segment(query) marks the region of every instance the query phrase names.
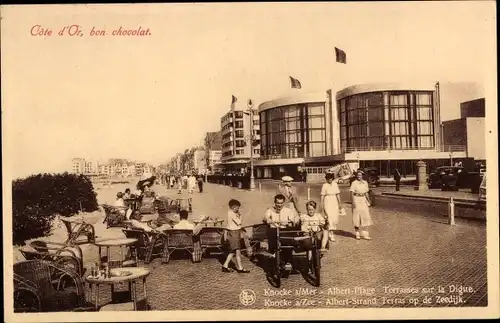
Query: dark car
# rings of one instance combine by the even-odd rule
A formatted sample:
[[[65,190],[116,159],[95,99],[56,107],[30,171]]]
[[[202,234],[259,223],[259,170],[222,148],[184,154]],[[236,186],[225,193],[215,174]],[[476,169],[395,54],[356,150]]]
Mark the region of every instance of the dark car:
[[[456,190],[459,188],[463,188],[470,187],[469,181],[470,177],[469,173],[464,167],[454,166],[443,166],[437,168],[431,172],[428,178],[428,185],[430,189],[436,188]]]

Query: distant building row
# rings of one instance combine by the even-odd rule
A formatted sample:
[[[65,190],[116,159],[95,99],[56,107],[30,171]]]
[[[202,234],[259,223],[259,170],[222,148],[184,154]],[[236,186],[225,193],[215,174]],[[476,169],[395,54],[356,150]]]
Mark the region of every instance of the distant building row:
[[[146,163],[138,162],[131,162],[124,160],[112,160],[107,163],[101,163],[91,160],[87,160],[83,158],[73,158],[72,163],[71,172],[76,174],[95,175],[120,176],[122,177],[137,176],[141,176],[144,174],[153,174],[156,168]]]

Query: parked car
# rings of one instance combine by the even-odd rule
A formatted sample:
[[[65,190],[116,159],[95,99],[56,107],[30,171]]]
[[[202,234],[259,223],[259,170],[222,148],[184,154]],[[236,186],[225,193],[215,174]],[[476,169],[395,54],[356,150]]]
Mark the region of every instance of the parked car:
[[[428,184],[429,188],[440,188],[446,190],[457,190],[460,188],[475,188],[475,186],[479,186],[477,183],[480,178],[479,172],[471,172],[467,171],[464,167],[454,166],[443,166],[437,168],[431,172],[428,178]]]

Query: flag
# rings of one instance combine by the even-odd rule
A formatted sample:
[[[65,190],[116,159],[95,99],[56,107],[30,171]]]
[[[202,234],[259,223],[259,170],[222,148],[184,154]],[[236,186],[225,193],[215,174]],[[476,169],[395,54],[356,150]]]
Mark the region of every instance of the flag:
[[[301,84],[299,80],[294,78],[290,76],[291,86],[291,88],[294,88],[301,89]]]
[[[337,62],[341,63],[346,64],[346,53],[342,50],[336,47],[335,48],[336,62]]]
[[[232,96],[232,103],[233,105],[236,101],[237,103],[237,96],[236,98],[233,94]]]

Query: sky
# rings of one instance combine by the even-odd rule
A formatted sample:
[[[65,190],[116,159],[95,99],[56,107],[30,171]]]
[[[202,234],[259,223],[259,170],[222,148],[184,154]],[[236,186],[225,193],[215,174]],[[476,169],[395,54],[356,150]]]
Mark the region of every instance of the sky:
[[[487,83],[495,67],[495,2],[459,2],[355,3],[271,3],[120,5],[15,6],[2,8],[2,123],[4,153],[9,152],[7,166],[15,178],[41,172],[67,171],[72,157],[95,159],[125,158],[159,164],[190,147],[202,144],[206,132],[219,130],[221,116],[229,110],[233,94],[243,106],[250,97],[256,104],[298,92],[337,91],[349,85],[376,82],[429,82],[442,81]],[[127,29],[149,29],[151,36],[112,36],[111,32],[120,27]],[[64,25],[80,24],[84,37],[56,36]],[[30,29],[37,24],[53,30],[52,36],[31,36]],[[347,65],[335,63],[334,45],[347,53]],[[289,76],[300,79],[302,90],[290,89]],[[105,36],[88,36],[92,27],[107,31]],[[451,119],[457,111],[442,111],[442,120]]]

